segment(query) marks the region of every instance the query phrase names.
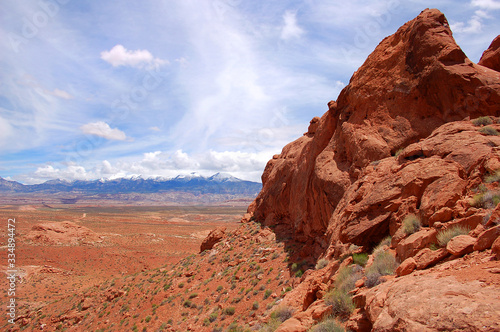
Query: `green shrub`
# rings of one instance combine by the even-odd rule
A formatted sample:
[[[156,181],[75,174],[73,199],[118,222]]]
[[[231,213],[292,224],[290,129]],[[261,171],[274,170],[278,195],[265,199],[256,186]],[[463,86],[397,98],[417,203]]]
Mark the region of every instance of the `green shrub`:
[[[373,263],[370,267],[366,269],[365,274],[367,279],[365,285],[369,288],[379,284],[381,279],[380,278],[381,276],[393,274],[397,266],[396,258],[389,252],[385,251],[381,251],[374,255],[374,259]]]
[[[477,118],[472,121],[473,125],[476,126],[485,126],[489,125],[493,123],[492,119],[488,116],[484,116]]]
[[[257,301],[255,301],[252,306],[253,311],[254,310],[257,310],[259,307],[259,302]]]
[[[197,293],[193,293],[189,295],[189,299],[192,299],[198,296],[198,294]]]
[[[294,313],[294,309],[290,307],[286,306],[280,306],[274,311],[270,314],[271,319],[275,319],[279,321],[279,322],[283,322],[292,317],[293,313]]]
[[[185,300],[183,304],[184,307],[191,307],[192,303],[190,300]]]
[[[299,277],[298,278],[302,277],[303,273],[303,271],[302,270],[298,270],[295,274],[295,277]]]
[[[480,132],[483,134],[491,136],[496,136],[500,135],[500,134],[495,128],[488,126],[487,126],[479,129],[479,133]]]
[[[466,227],[458,225],[456,225],[451,227],[444,230],[438,232],[437,237],[438,244],[442,247],[445,247],[451,239],[459,235],[466,235],[468,234],[470,230]]]
[[[221,285],[219,285],[216,290],[217,292],[221,292],[223,290],[223,286]]]
[[[325,319],[321,322],[310,329],[309,332],[345,332],[345,330],[342,326],[338,324],[334,317],[330,317]]]
[[[268,289],[267,289],[264,294],[264,299],[266,299],[272,294],[272,290]]]
[[[355,306],[350,295],[348,293],[341,289],[334,288],[334,289],[326,293],[324,299],[326,304],[332,306],[332,311],[333,315],[340,318],[344,320],[348,318],[355,308]]]
[[[149,323],[151,320],[151,316],[148,315],[145,319],[146,323]]]
[[[325,267],[329,264],[329,260],[325,258],[321,258],[323,259],[318,260],[315,266],[316,271],[317,270],[321,269]]]
[[[234,315],[235,311],[235,307],[227,307],[226,309],[225,307],[224,313],[227,315]]]
[[[297,263],[293,263],[291,266],[291,270],[293,271],[297,271],[299,267]]]
[[[368,260],[368,254],[366,253],[356,253],[352,255],[353,259],[353,263],[364,267],[366,264]]]
[[[496,207],[500,201],[500,192],[498,191],[486,191],[477,194],[473,196],[471,203],[471,205],[475,207],[492,208]]]
[[[352,266],[347,266],[340,269],[337,274],[334,284],[335,288],[347,293],[352,290],[355,286],[355,282],[362,277],[361,267],[354,265],[350,265]]]
[[[218,313],[219,312],[215,311],[211,313],[208,318],[210,322],[214,322],[217,318],[218,317]]]
[[[406,235],[410,235],[418,231],[421,227],[421,223],[419,219],[416,215],[412,214],[408,214],[403,221],[403,229]]]
[[[494,173],[490,175],[485,178],[485,182],[490,183],[496,182],[500,182],[500,170],[498,170]]]

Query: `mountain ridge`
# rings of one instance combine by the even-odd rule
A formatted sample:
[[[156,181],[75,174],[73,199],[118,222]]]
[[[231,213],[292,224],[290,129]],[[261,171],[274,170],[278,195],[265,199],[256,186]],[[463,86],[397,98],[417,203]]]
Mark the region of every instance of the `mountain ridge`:
[[[138,193],[155,193],[179,191],[202,194],[226,194],[255,195],[261,190],[261,184],[256,182],[242,180],[226,173],[217,173],[207,177],[192,173],[188,175],[181,175],[171,178],[147,178],[137,177],[110,179],[84,180],[79,180],[69,181],[57,179],[49,180],[41,184],[25,185],[18,182],[4,179],[0,177],[0,192],[21,193],[57,193],[61,192],[85,194],[115,194]]]

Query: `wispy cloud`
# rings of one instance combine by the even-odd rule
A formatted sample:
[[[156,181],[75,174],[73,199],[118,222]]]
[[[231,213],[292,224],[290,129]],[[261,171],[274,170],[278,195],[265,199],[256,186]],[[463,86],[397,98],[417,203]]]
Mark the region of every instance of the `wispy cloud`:
[[[118,140],[123,141],[127,139],[126,134],[122,131],[116,128],[112,128],[106,123],[102,121],[97,122],[89,123],[82,126],[80,128],[84,134],[95,135],[110,140]]]
[[[500,1],[494,0],[472,0],[471,3],[474,7],[475,6],[485,9],[490,9],[495,10],[500,9]]]
[[[128,50],[122,45],[118,44],[108,51],[101,52],[101,59],[111,64],[113,67],[126,66],[138,68],[142,68],[146,67],[151,68],[156,68],[169,63],[167,60],[156,58],[147,50],[133,50],[135,51]]]
[[[281,38],[285,40],[289,40],[294,38],[298,38],[302,36],[304,34],[304,30],[300,27],[299,26],[297,22],[297,13],[292,11],[286,11],[284,15],[283,16],[283,22],[284,24],[281,30]]]

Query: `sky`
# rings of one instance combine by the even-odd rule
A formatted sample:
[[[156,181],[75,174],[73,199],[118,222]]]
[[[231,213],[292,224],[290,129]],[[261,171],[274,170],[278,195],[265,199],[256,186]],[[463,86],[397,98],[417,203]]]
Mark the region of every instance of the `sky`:
[[[2,0],[0,6],[0,177],[28,184],[39,183],[52,179],[87,180],[136,176],[149,177],[171,177],[192,172],[209,175],[222,171],[246,180],[259,181],[267,161],[287,144],[306,132],[310,119],[326,112],[328,101],[335,100],[352,75],[383,38],[394,33],[401,25],[417,16],[425,8],[438,8],[447,16],[457,42],[472,61],[477,62],[483,52],[500,32],[500,0],[449,1],[443,0],[370,0],[348,1],[291,0],[287,1],[216,0],[94,1],[58,0]]]

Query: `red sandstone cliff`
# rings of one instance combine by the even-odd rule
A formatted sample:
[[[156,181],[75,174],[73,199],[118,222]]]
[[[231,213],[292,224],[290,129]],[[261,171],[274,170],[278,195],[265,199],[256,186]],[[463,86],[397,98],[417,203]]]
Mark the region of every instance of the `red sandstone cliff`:
[[[317,258],[329,248],[329,254],[333,256],[335,246],[341,246],[341,242],[372,246],[389,233],[394,235],[401,223],[401,218],[409,212],[421,213],[426,224],[437,210],[447,207],[452,208],[471,185],[471,172],[483,167],[474,154],[461,153],[465,159],[474,157],[473,165],[445,154],[451,153],[457,142],[479,139],[477,130],[471,130],[470,135],[460,133],[471,129],[444,127],[451,136],[442,136],[443,144],[452,138],[448,151],[436,141],[438,147],[414,164],[403,163],[422,156],[415,144],[428,137],[438,128],[446,123],[488,115],[500,116],[500,73],[470,61],[454,40],[447,20],[439,10],[424,10],[418,17],[402,26],[395,34],[384,39],[355,73],[336,101],[329,102],[329,110],[320,118],[314,118],[304,136],[289,144],[268,163],[262,176],[263,189],[249,209],[257,220],[276,227],[277,233],[288,229],[296,240],[309,244]],[[497,157],[496,146],[500,143],[496,139],[488,151],[481,150],[481,158]],[[403,148],[407,151],[412,146],[407,159],[386,159]],[[447,189],[455,194],[435,203],[440,189]],[[461,149],[467,151],[471,146],[463,145]],[[376,163],[382,164],[374,171]]]

